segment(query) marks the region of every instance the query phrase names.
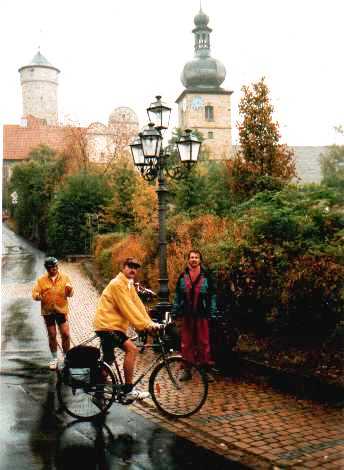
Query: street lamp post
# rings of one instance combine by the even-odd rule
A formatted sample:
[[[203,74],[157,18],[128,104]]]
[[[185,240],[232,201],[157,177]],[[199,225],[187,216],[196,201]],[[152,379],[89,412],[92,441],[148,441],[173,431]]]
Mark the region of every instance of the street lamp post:
[[[130,146],[135,166],[137,167],[143,177],[148,181],[153,181],[157,180],[157,187],[159,222],[159,302],[155,308],[158,312],[160,318],[164,316],[165,312],[170,310],[168,281],[167,262],[166,217],[168,190],[166,183],[166,174],[173,179],[180,179],[187,175],[188,171],[194,166],[198,159],[201,143],[196,137],[192,135],[191,130],[187,129],[177,142],[177,151],[181,164],[172,165],[169,157],[168,148],[164,149],[162,144],[164,131],[168,128],[171,110],[168,106],[161,101],[161,96],[156,96],[156,101],[151,104],[147,110],[147,113],[150,121],[148,125],[138,136]]]

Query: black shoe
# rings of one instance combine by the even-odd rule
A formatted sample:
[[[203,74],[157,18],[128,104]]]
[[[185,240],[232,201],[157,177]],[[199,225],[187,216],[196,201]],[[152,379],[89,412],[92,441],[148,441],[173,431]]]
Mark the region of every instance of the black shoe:
[[[192,379],[192,375],[190,370],[188,369],[184,369],[179,379],[179,381],[183,381],[182,382],[191,380]]]

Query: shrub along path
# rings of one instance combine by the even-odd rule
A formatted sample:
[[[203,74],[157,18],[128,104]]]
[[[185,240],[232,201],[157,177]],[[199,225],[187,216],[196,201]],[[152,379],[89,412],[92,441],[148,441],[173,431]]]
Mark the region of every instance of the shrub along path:
[[[342,409],[328,406],[307,400],[300,400],[291,395],[277,392],[267,385],[255,384],[246,380],[225,378],[217,375],[215,383],[211,383],[207,402],[199,413],[189,418],[175,421],[167,419],[160,415],[151,400],[131,405],[134,411],[178,434],[214,451],[245,464],[251,468],[316,468],[337,469],[344,468],[344,418]],[[61,269],[71,277],[75,290],[75,294],[70,303],[71,310],[70,321],[73,345],[93,335],[92,321],[99,295],[78,263],[61,263]],[[137,367],[138,372],[150,359],[150,351],[140,355]],[[115,406],[110,412],[115,413]]]

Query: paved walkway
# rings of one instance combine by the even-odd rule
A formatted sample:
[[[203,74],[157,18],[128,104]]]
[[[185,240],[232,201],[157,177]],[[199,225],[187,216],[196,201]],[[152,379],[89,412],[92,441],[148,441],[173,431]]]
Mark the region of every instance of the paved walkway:
[[[265,385],[259,385],[242,380],[234,380],[218,376],[215,383],[210,383],[208,400],[199,413],[189,418],[177,420],[170,420],[160,415],[151,400],[133,405],[135,411],[166,428],[201,445],[255,469],[282,468],[306,469],[310,468],[333,469],[344,469],[344,418],[342,409],[328,407],[314,402],[298,399],[290,395],[280,393]],[[88,278],[77,263],[61,264],[61,270],[71,276],[75,290],[75,294],[70,303],[71,309],[70,320],[73,344],[77,344],[93,334],[92,320],[99,295]],[[139,371],[150,359],[150,352],[146,352],[140,356],[137,368]]]

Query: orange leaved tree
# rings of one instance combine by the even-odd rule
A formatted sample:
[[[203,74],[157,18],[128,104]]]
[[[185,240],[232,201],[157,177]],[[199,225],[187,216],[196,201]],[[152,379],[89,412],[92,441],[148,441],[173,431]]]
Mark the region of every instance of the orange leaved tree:
[[[296,176],[293,151],[285,145],[280,143],[279,123],[273,121],[273,113],[274,109],[270,101],[268,88],[263,77],[259,82],[242,88],[243,94],[239,104],[239,111],[241,119],[238,123],[239,137],[239,148],[235,157],[227,163],[231,179],[232,190],[241,198],[266,189],[279,189],[284,184]]]

